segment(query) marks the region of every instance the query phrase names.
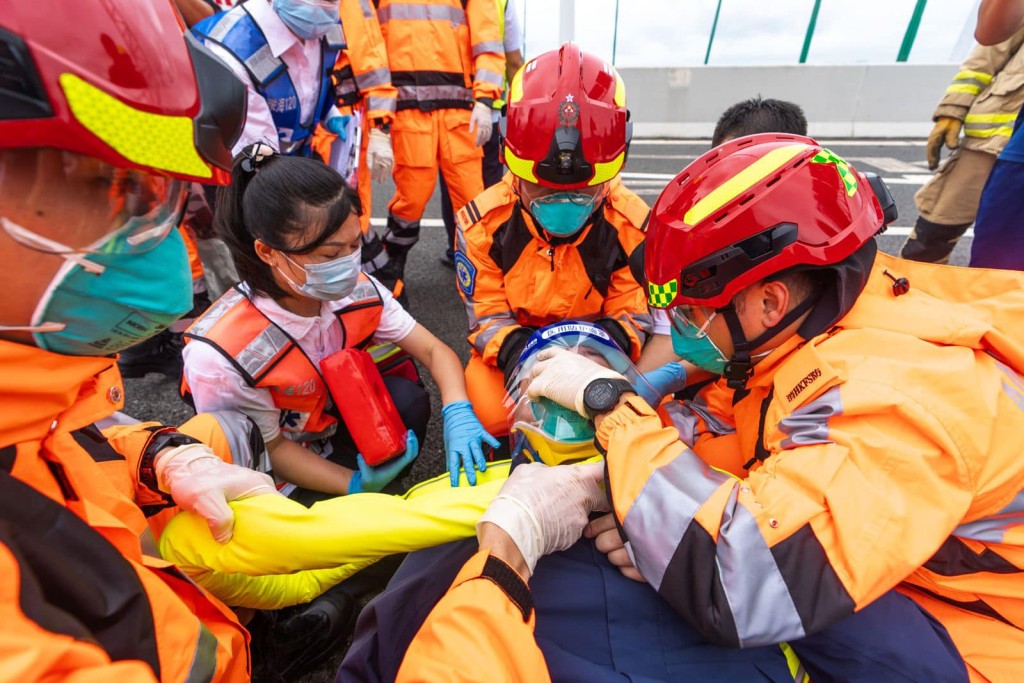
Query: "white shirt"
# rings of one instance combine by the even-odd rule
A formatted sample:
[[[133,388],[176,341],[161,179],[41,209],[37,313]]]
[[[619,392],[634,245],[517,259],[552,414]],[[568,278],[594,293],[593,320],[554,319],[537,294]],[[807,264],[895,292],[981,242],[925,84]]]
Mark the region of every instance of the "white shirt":
[[[514,7],[515,0],[507,0],[504,13],[504,23],[503,46],[504,52],[508,54],[516,51],[523,52],[522,39],[522,30],[520,26],[518,16]],[[500,119],[500,111],[494,110],[492,113],[492,123],[497,123]]]
[[[296,36],[276,14],[267,0],[250,0],[243,4],[265,36],[274,56],[283,61],[297,93],[302,121],[307,121],[315,109],[320,88],[321,66],[321,39],[304,41]],[[208,48],[230,68],[245,86],[247,91],[248,110],[244,129],[232,149],[233,155],[237,155],[244,147],[255,142],[266,142],[279,152],[282,141],[265,98],[258,93],[244,65],[227,51],[218,45],[208,41]]]
[[[281,410],[275,406],[269,389],[250,387],[226,357],[210,345],[199,341],[192,341],[183,350],[184,372],[198,412],[229,410],[243,412],[257,424],[265,441],[269,442],[280,434]],[[320,360],[343,348],[344,331],[333,312],[353,303],[349,297],[333,302],[323,302],[319,317],[305,317],[287,311],[271,298],[258,295],[252,298],[255,307],[291,336],[314,364],[319,365]],[[393,297],[390,292],[371,277],[383,299],[383,310],[380,323],[372,338],[375,343],[399,342],[408,335],[416,324],[415,320]]]
[[[650,310],[653,321],[653,334],[666,336],[671,334],[671,323],[667,309],[651,308]]]

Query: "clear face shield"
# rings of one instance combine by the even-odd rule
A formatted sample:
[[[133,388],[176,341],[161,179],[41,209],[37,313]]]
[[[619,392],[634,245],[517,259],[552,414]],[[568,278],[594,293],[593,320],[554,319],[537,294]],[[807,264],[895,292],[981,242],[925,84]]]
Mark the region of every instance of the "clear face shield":
[[[530,399],[526,389],[539,352],[547,348],[558,347],[586,357],[621,374],[635,386],[646,382],[627,354],[620,349],[604,330],[585,322],[568,321],[550,325],[535,332],[528,341],[510,378],[505,401],[511,432],[512,454],[523,453],[528,460],[539,461],[552,466],[579,462],[598,456],[594,441],[595,434],[593,426],[587,418],[546,398]]]

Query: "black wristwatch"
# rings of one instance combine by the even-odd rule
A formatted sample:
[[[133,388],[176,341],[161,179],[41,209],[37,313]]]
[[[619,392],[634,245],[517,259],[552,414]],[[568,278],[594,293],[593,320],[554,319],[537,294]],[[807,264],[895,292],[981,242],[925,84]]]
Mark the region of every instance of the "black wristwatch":
[[[179,432],[172,428],[158,427],[159,431],[151,438],[139,462],[138,481],[154,492],[165,493],[159,490],[155,467],[155,456],[165,449],[202,442],[195,438]]]
[[[592,420],[598,415],[612,410],[617,404],[624,393],[633,393],[637,391],[628,380],[621,379],[598,378],[589,383],[584,390],[583,398],[584,408],[588,418]]]

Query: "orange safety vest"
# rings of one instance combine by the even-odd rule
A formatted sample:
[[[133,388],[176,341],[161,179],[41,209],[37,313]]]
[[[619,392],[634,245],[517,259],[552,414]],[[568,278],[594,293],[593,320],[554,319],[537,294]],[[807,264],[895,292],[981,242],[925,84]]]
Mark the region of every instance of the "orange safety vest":
[[[201,341],[212,346],[226,357],[249,386],[269,390],[275,406],[282,411],[281,430],[290,433],[295,440],[305,442],[327,438],[334,433],[338,419],[317,363],[311,360],[288,333],[258,309],[244,291],[235,286],[219,299],[184,333],[186,343]],[[334,312],[343,330],[344,339],[342,348],[365,348],[369,346],[383,314],[383,301],[376,285],[362,272],[349,304]],[[183,376],[181,393],[186,397],[190,390]]]

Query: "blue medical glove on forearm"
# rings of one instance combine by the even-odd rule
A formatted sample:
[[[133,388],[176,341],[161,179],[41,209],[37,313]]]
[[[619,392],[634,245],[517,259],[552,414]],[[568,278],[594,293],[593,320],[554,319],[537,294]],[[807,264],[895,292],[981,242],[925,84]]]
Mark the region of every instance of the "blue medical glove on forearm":
[[[417,437],[413,431],[409,430],[407,436],[407,445],[406,452],[397,458],[375,467],[368,465],[361,454],[357,455],[358,470],[353,473],[348,490],[348,494],[364,492],[379,492],[399,475],[402,470],[418,456],[419,448]]]
[[[444,439],[448,469],[453,487],[458,486],[460,463],[464,468],[470,485],[476,485],[475,469],[486,471],[486,461],[483,450],[482,441],[494,448],[498,448],[501,443],[487,432],[477,418],[469,401],[459,401],[444,406],[442,410],[444,429]]]
[[[670,362],[661,367],[642,375],[642,377],[646,382],[636,382],[637,393],[652,407],[657,407],[665,396],[673,394],[686,386],[687,373],[684,367],[678,362]]]
[[[329,117],[324,124],[325,129],[334,134],[339,136],[342,141],[347,141],[348,133],[347,127],[352,117],[347,115]]]

